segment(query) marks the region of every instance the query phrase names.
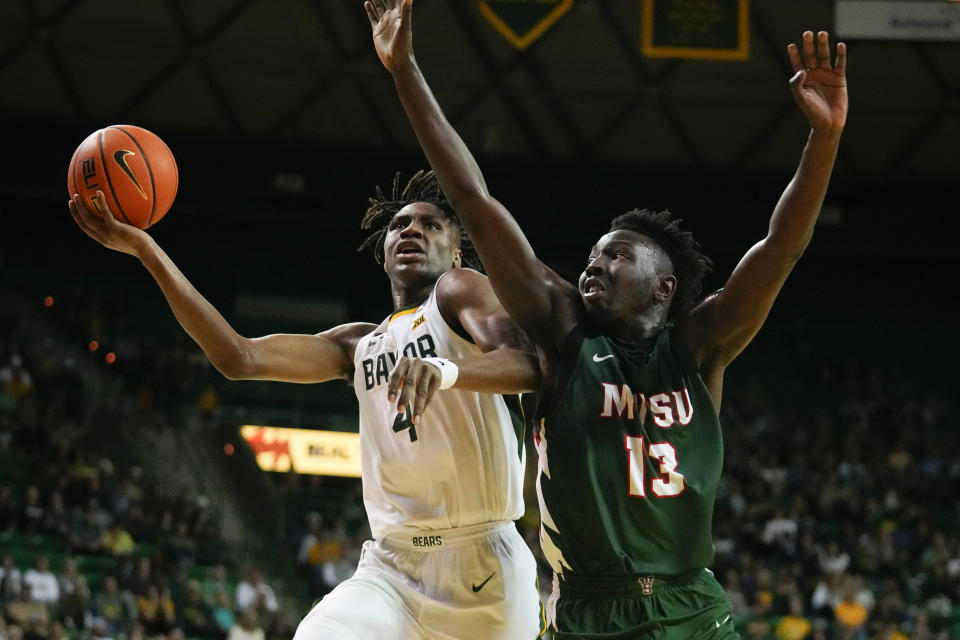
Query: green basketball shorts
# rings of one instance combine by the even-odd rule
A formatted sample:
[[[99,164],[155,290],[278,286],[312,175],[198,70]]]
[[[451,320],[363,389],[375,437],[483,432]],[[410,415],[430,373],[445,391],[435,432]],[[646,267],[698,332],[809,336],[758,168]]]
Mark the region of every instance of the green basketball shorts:
[[[675,576],[599,577],[595,578],[571,576],[554,579],[554,589],[550,601],[548,620],[555,640],[727,640],[740,639],[734,628],[731,606],[721,586],[709,570],[699,569]]]

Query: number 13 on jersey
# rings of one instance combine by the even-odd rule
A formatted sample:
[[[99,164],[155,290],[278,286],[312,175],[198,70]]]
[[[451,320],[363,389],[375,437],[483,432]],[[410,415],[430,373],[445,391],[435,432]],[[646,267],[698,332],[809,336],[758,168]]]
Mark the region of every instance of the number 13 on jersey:
[[[659,463],[659,471],[662,475],[650,479],[650,487],[653,494],[657,497],[676,497],[683,493],[685,486],[684,476],[676,470],[677,466],[676,452],[674,446],[670,442],[652,443],[645,447],[645,437],[626,435],[625,440],[625,447],[628,457],[629,489],[629,495],[633,497],[646,497],[645,457],[651,457]]]

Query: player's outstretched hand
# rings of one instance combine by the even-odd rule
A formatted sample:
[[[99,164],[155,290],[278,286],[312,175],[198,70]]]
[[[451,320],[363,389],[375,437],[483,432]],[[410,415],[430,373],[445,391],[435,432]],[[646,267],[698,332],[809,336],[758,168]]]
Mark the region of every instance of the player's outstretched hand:
[[[790,81],[791,89],[798,105],[815,131],[822,132],[838,132],[844,128],[848,105],[846,73],[846,45],[841,42],[837,44],[835,63],[831,64],[829,37],[827,31],[821,31],[814,36],[813,31],[805,31],[802,36],[802,55],[796,44],[788,44],[788,54],[795,74]]]
[[[405,413],[410,406],[413,425],[419,424],[421,416],[441,384],[441,372],[436,366],[417,358],[410,358],[405,356],[400,358],[391,374],[388,384],[388,401],[392,403],[396,400],[398,413]]]
[[[364,6],[371,25],[376,52],[386,69],[392,73],[403,63],[413,61],[412,26],[412,8],[413,0],[366,0]]]
[[[97,195],[103,214],[99,215],[89,210],[83,200],[78,194],[74,194],[68,204],[71,215],[80,228],[89,236],[107,248],[138,256],[138,250],[147,234],[139,228],[120,222],[115,219],[106,202],[103,192],[98,190]]]

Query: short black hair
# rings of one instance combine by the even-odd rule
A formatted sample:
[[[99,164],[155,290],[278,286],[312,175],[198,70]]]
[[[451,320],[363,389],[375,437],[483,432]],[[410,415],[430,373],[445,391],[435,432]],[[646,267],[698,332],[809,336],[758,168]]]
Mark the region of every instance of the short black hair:
[[[677,279],[677,286],[668,319],[673,320],[691,309],[701,295],[704,276],[712,270],[713,262],[700,251],[700,246],[691,233],[681,228],[682,220],[674,218],[668,210],[654,212],[647,209],[635,209],[613,219],[609,231],[628,230],[645,235],[655,242],[668,256],[673,266],[673,274]]]
[[[443,211],[458,233],[461,253],[461,265],[482,272],[482,265],[476,250],[459,219],[443,192],[433,171],[420,170],[413,175],[401,190],[401,176],[399,172],[394,175],[390,197],[385,197],[379,185],[375,189],[375,195],[369,198],[369,206],[361,222],[361,229],[373,229],[372,233],[361,244],[357,251],[371,250],[378,265],[382,263],[384,258],[384,242],[389,221],[407,205],[418,202],[424,202],[435,205]]]

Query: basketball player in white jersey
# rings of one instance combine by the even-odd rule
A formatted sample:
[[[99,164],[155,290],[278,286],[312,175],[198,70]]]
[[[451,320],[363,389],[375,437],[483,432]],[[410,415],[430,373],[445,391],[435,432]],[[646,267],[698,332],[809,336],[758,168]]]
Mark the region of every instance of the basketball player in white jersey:
[[[521,516],[524,457],[522,420],[509,409],[503,394],[532,390],[538,385],[535,361],[524,337],[501,308],[485,276],[463,265],[476,257],[431,173],[420,172],[401,190],[396,178],[389,199],[378,189],[361,226],[376,229],[361,248],[371,248],[389,277],[395,311],[380,324],[350,323],[313,335],[276,334],[254,339],[241,337],[191,284],[148,233],[88,211],[76,194],[68,207],[79,227],[104,246],[137,256],[160,286],[178,321],[222,374],[229,378],[312,383],[335,379],[352,381],[359,402],[363,493],[373,540],[365,543],[357,572],[321,600],[300,622],[295,640],[533,639],[541,636],[544,627],[534,557],[512,522]],[[412,358],[430,365],[404,368],[404,378],[389,382],[395,363]],[[437,387],[452,389],[433,397],[428,411],[422,408]]]

